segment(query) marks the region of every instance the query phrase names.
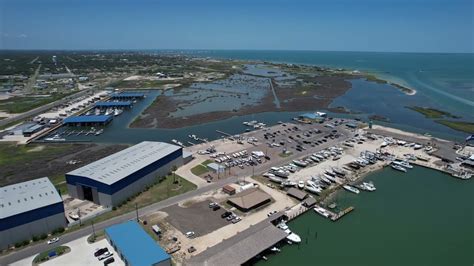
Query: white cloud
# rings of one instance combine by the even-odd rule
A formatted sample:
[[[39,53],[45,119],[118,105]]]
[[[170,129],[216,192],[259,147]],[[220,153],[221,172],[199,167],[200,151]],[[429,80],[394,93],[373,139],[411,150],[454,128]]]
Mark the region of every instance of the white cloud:
[[[26,34],[22,33],[23,34],[19,34],[18,37],[19,38],[27,38],[28,36]]]

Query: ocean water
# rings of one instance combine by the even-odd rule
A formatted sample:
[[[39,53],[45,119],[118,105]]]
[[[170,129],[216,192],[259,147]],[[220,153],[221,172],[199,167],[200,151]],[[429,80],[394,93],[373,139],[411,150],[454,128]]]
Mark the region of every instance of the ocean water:
[[[451,266],[472,265],[474,261],[473,255],[474,245],[474,214],[472,193],[474,186],[472,180],[459,180],[438,171],[416,166],[406,174],[387,168],[369,175],[365,179],[373,181],[377,188],[375,192],[362,192],[358,195],[342,190],[336,195],[335,200],[340,208],[354,206],[355,210],[334,223],[311,210],[288,224],[291,230],[299,234],[302,239],[300,245],[286,245],[281,248],[283,252],[276,254],[267,254],[268,261],[258,261],[256,265],[265,266],[308,265],[361,265],[368,266],[375,265]]]

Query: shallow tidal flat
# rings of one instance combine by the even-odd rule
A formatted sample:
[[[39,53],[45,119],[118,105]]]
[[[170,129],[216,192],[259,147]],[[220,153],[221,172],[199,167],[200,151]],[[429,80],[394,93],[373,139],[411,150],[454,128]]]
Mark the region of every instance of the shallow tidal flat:
[[[315,67],[290,68],[273,65],[259,65],[246,65],[242,73],[232,75],[224,79],[204,83],[196,82],[187,87],[169,90],[157,98],[130,126],[138,128],[177,128],[225,119],[231,117],[266,112],[285,112],[327,109],[333,100],[347,92],[351,87],[351,80],[354,76],[350,74],[322,72]]]

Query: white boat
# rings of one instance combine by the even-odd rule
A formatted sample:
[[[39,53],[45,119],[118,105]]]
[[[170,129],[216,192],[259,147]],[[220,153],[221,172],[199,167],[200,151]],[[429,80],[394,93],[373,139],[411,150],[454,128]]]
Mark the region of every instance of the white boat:
[[[324,176],[324,177],[330,181],[335,183],[336,181],[335,177],[329,175],[325,173]]]
[[[322,190],[321,188],[309,185],[307,185],[306,184],[305,189],[308,191],[315,194],[319,194],[323,191]]]
[[[270,250],[270,251],[275,252],[281,252],[281,250],[280,249],[276,247],[272,247]]]
[[[401,166],[405,168],[411,169],[414,167],[406,161],[393,161],[393,163]]]
[[[122,109],[115,109],[114,112],[114,116],[116,116],[120,115],[123,111]]]
[[[321,180],[325,183],[329,185],[333,184],[332,183],[330,180],[323,176],[318,177],[321,179],[319,180]]]
[[[304,182],[305,181],[299,181],[298,184],[298,188],[300,189],[304,189],[304,185],[305,187]]]
[[[293,181],[285,180],[287,181],[282,182],[282,186],[292,187],[296,187],[297,185],[297,183]]]
[[[290,234],[285,238],[288,240],[292,242],[293,243],[299,243],[301,242],[301,238],[296,234],[290,231],[292,230],[288,229],[283,231],[286,231],[284,232]]]
[[[322,216],[326,218],[330,218],[331,214],[330,212],[325,209],[321,207],[316,205],[313,210]]]
[[[368,182],[363,182],[363,183],[358,185],[359,188],[365,191],[369,191],[371,192],[376,190],[375,186],[371,182],[367,183]]]
[[[45,138],[46,141],[63,141],[67,140],[65,138],[61,138],[59,134],[54,135],[53,137]]]
[[[283,220],[282,222],[277,225],[277,227],[283,230],[289,230],[289,228]]]
[[[95,136],[97,136],[103,133],[103,131],[105,130],[101,129],[95,132]]]
[[[393,169],[406,173],[407,171],[405,168],[397,164],[391,164],[392,169]]]
[[[268,176],[269,180],[270,180],[277,183],[282,183],[283,181],[282,179],[273,175],[272,176]]]
[[[348,191],[356,194],[358,194],[361,192],[356,188],[348,185],[344,185],[343,188]]]

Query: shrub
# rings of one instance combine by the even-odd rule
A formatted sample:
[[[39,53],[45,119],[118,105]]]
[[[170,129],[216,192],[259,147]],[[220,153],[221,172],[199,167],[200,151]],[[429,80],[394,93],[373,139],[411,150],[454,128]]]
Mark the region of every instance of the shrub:
[[[42,233],[44,234],[40,235],[40,239],[43,240],[47,238],[47,234]]]

